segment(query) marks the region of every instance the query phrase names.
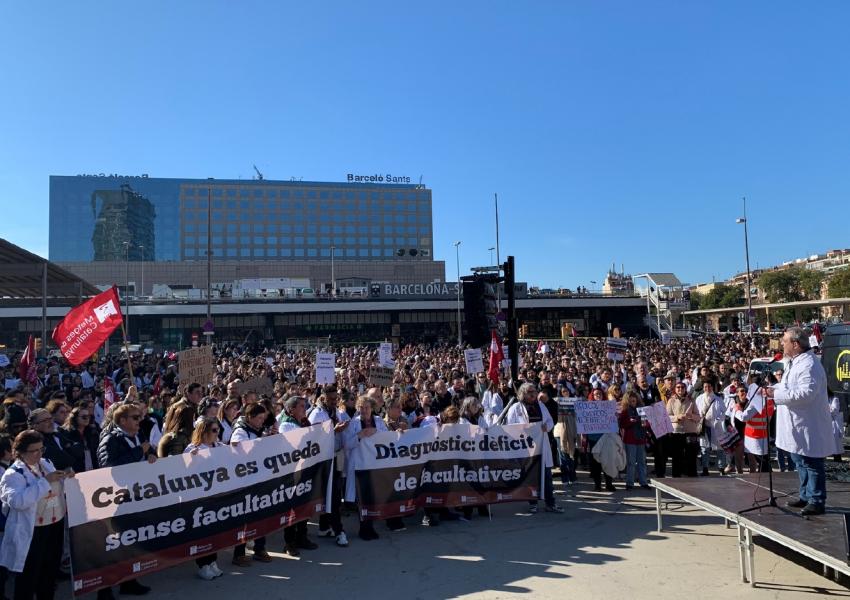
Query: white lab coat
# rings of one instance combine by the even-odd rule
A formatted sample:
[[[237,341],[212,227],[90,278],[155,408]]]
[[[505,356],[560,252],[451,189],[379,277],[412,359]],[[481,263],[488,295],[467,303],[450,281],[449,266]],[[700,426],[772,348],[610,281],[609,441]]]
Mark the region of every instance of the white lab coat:
[[[460,417],[459,424],[474,425],[486,430],[489,426],[489,424],[485,418],[483,414],[478,416],[478,417],[476,422],[472,422],[464,417]]]
[[[506,418],[506,424],[529,424],[529,419],[528,414],[523,401],[517,401],[509,408]],[[542,417],[542,422],[545,426],[546,431],[552,431],[554,427],[554,423],[548,410],[544,404],[538,400],[538,404],[540,408]]]
[[[529,419],[528,414],[523,401],[517,401],[509,409],[506,418],[506,424],[529,424]],[[543,454],[543,466],[551,468],[554,465],[551,446],[548,439],[548,435],[544,433]],[[538,400],[538,404],[540,408],[542,417],[542,423],[545,427],[546,432],[551,432],[554,428],[554,423],[548,410],[544,404]]]
[[[788,452],[814,458],[821,458],[831,455],[834,450],[834,439],[827,390],[826,374],[820,360],[810,350],[792,359],[781,381],[773,387],[776,407],[776,446]]]
[[[489,426],[495,424],[503,409],[503,399],[499,393],[488,390],[483,393],[482,404],[484,411],[484,416]]]
[[[34,475],[22,460],[16,460],[4,473],[0,482],[0,498],[3,504],[3,510],[8,512],[4,535],[0,547],[0,564],[13,572],[22,573],[34,531],[38,501],[49,494],[51,488],[50,484],[45,478]],[[55,470],[50,461],[41,458],[41,468],[44,473],[49,473]]]
[[[357,449],[360,441],[358,435],[362,428],[362,423],[358,412],[351,420],[350,425],[344,430],[344,446],[346,454],[346,480],[345,501],[352,502],[356,501],[356,487],[355,477]],[[377,432],[388,430],[384,421],[373,414]]]
[[[704,392],[697,397],[696,402],[697,409],[703,421],[703,429],[704,433],[699,438],[701,448],[707,449],[720,450],[719,441],[724,436],[726,431],[724,421],[727,407],[722,397],[715,394],[707,396]]]

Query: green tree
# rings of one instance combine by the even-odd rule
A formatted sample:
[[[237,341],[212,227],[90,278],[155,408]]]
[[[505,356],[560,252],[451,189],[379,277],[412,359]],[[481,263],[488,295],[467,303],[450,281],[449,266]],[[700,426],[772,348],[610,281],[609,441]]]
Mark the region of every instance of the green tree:
[[[845,267],[832,274],[828,281],[828,292],[829,298],[841,298],[850,297],[850,267]]]
[[[823,273],[806,269],[802,267],[794,267],[763,273],[758,280],[758,284],[763,291],[768,302],[775,303],[819,299],[820,295],[821,284],[823,280]]]
[[[724,284],[716,284],[711,290],[706,293],[701,295],[700,302],[700,308],[704,309],[727,308],[741,306],[745,303],[742,289],[736,286],[731,286]]]

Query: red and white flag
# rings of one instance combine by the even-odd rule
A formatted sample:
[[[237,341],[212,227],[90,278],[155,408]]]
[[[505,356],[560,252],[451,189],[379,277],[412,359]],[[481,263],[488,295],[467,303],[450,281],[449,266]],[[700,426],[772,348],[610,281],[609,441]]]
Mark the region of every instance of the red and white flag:
[[[73,365],[78,365],[84,362],[102,346],[116,328],[123,322],[117,288],[113,287],[71,310],[53,331],[52,337],[66,360]]]
[[[24,382],[34,386],[37,382],[36,363],[37,365],[35,346],[35,341],[32,335],[30,335],[28,341],[27,347],[20,361],[18,369],[19,378]]]
[[[498,383],[500,373],[499,368],[502,362],[505,358],[502,345],[495,330],[492,331],[492,335],[489,360],[488,377],[493,382]]]
[[[103,407],[104,415],[115,401],[115,390],[114,385],[110,377],[105,377],[103,385]]]

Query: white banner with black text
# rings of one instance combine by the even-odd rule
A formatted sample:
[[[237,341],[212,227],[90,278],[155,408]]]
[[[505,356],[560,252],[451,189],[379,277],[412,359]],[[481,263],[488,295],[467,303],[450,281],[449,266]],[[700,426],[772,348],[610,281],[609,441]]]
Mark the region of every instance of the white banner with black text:
[[[418,507],[434,508],[468,506],[526,500],[536,500],[540,497],[544,449],[548,442],[539,423],[531,425],[509,425],[487,429],[461,424],[410,430],[403,432],[380,432],[361,440],[354,454],[357,492],[361,520],[385,519],[413,514]]]
[[[70,536],[74,595],[80,595],[242,543],[305,519],[324,511],[334,452],[333,426],[330,421],[319,425],[259,439],[161,459],[152,464],[137,463],[81,473],[65,482]]]

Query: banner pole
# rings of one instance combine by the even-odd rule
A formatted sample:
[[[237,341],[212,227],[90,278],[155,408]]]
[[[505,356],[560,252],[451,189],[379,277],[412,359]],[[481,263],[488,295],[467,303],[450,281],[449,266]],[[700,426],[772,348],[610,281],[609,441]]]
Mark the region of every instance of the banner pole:
[[[122,315],[121,326],[124,346],[127,357],[127,361],[128,367],[130,373],[131,385],[135,385],[135,380],[132,368],[132,364],[130,358],[130,353],[124,319]]]

